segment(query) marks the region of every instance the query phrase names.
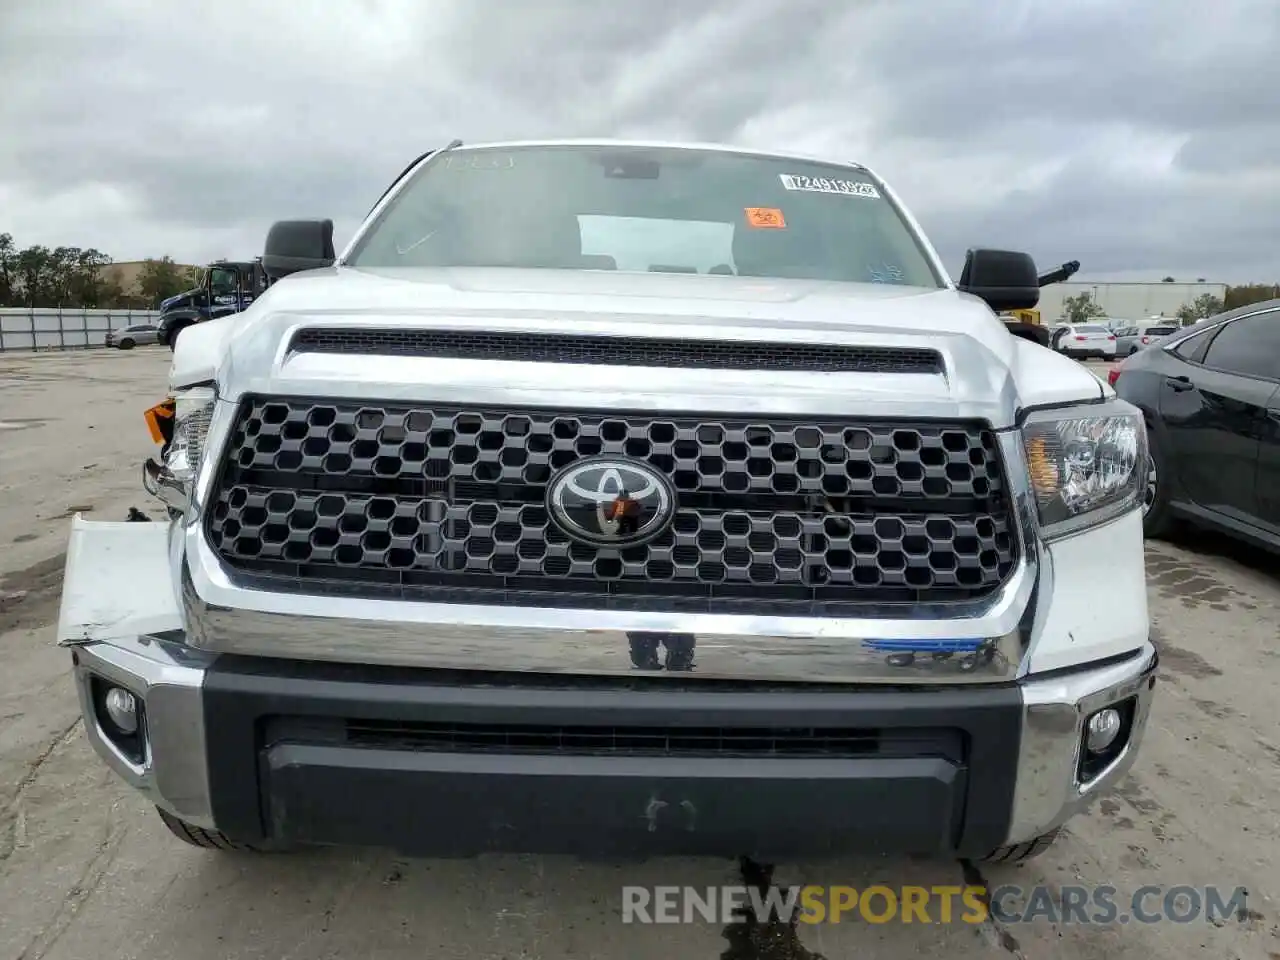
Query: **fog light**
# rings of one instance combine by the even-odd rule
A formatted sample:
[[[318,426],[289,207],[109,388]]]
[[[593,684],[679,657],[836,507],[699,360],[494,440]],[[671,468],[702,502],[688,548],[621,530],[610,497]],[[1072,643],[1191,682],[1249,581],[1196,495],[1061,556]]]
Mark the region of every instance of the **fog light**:
[[[1088,721],[1085,741],[1087,750],[1092,753],[1101,753],[1105,751],[1113,744],[1121,729],[1122,723],[1120,714],[1115,708],[1106,708],[1094,714]]]
[[[133,694],[121,687],[112,687],[107,690],[104,700],[105,709],[109,718],[121,733],[128,735],[134,734],[138,730],[137,701]]]

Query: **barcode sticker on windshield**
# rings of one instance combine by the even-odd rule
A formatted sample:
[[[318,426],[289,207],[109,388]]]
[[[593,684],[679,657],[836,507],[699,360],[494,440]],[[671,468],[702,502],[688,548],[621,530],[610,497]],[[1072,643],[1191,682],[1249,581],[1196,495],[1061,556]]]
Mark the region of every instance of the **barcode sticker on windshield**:
[[[514,159],[511,155],[491,155],[482,153],[472,155],[462,154],[449,154],[444,157],[443,165],[445,169],[456,170],[502,170],[515,168]]]
[[[882,197],[875,186],[866,182],[787,174],[780,174],[780,179],[784,188],[791,191],[817,192],[853,196],[874,199]]]

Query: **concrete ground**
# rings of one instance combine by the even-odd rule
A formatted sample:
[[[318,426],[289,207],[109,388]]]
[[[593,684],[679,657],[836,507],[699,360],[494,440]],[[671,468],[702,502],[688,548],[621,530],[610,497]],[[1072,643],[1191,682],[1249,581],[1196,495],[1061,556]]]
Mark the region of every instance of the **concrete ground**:
[[[1280,867],[1276,797],[1280,791],[1280,584],[1274,563],[1214,537],[1148,546],[1148,591],[1162,662],[1162,680],[1143,755],[1123,788],[1077,822],[1047,855],[1022,868],[975,868],[961,863],[862,859],[776,865],[775,883],[957,885],[981,877],[988,884],[1044,885],[1053,898],[1067,885],[1112,885],[1122,906],[1143,885],[1247,888],[1247,908],[1230,921],[1096,926],[1000,923],[802,925],[795,931],[709,924],[638,926],[620,922],[621,885],[742,884],[735,862],[666,860],[629,867],[552,858],[492,857],[469,861],[410,860],[382,851],[327,851],[272,858],[202,852],[171,838],[147,804],[109,774],[85,742],[69,677],[69,655],[52,644],[69,516],[78,510],[93,518],[124,519],[131,506],[158,513],[138,483],[138,465],[152,450],[140,413],[163,395],[168,351],[145,348],[131,352],[0,356],[0,811],[0,958],[30,960],[377,957],[448,958],[731,958],[1070,957],[1109,958],[1280,958]]]

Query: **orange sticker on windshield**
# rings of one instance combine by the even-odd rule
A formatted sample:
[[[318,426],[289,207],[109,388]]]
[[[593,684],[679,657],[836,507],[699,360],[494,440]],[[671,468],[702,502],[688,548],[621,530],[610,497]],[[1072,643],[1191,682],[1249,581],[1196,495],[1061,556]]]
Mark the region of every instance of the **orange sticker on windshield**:
[[[781,210],[776,208],[745,208],[745,214],[748,225],[755,228],[782,229],[786,227],[785,219]]]

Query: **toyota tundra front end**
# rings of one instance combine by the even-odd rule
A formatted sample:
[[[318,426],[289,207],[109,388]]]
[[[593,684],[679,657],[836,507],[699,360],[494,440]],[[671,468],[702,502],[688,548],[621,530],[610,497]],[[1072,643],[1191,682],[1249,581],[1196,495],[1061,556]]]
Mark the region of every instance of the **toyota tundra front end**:
[[[1045,849],[1061,825],[1124,777],[1139,749],[1154,685],[1140,524],[1147,442],[1141,416],[1082,366],[1008,333],[993,311],[1034,303],[1035,267],[1017,253],[976,250],[957,285],[888,185],[862,166],[734,149],[659,144],[562,142],[455,146],[426,158],[392,187],[339,258],[327,222],[277,224],[263,261],[279,280],[245,314],[192,327],[174,350],[169,399],[150,419],[161,448],[142,478],[169,514],[165,523],[73,521],[59,633],[71,656],[89,738],[104,761],[150,799],[177,835],[200,846],[272,849],[301,844],[385,845],[420,854],[488,851],[786,856],[849,849],[1020,859]]]

